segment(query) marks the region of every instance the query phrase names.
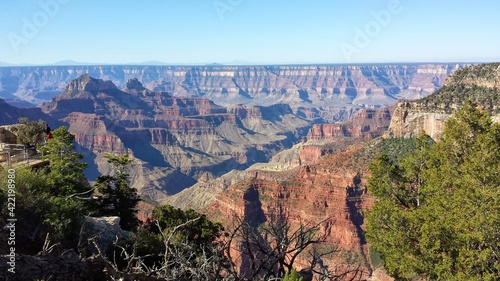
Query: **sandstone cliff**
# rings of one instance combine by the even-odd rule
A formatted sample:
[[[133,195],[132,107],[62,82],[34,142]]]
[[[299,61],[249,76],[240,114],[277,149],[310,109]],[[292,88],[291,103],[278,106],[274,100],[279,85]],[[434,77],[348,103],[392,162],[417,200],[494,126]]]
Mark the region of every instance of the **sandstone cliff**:
[[[367,246],[362,233],[363,229],[363,212],[373,204],[373,199],[366,191],[367,164],[371,156],[364,152],[370,144],[361,144],[350,148],[346,151],[322,157],[315,165],[304,165],[287,171],[279,172],[256,170],[248,171],[244,179],[230,186],[223,191],[215,195],[215,199],[203,211],[216,221],[220,221],[227,226],[231,226],[231,217],[236,216],[243,218],[249,223],[257,225],[266,221],[266,217],[279,209],[286,214],[294,225],[306,222],[321,223],[320,232],[326,235],[328,245],[338,246],[341,254],[328,258],[323,261],[325,265],[333,266],[347,262],[346,257],[350,257],[349,263],[358,265],[368,276],[372,269]]]
[[[403,137],[408,138],[416,136],[422,131],[423,131],[434,139],[436,140],[441,137],[444,127],[445,120],[451,116],[451,113],[441,112],[431,112],[425,108],[408,102],[401,102],[398,103],[393,115],[388,131],[385,135],[387,137]]]
[[[333,124],[317,124],[313,125],[305,139],[303,146],[299,154],[300,164],[315,164],[318,159],[324,155],[346,150],[348,146],[356,143],[373,139],[383,135],[388,129],[395,106],[391,106],[379,109],[363,109],[354,114],[349,120],[342,122],[337,122]]]
[[[436,140],[441,137],[445,122],[453,113],[457,109],[468,100],[472,100],[476,101],[479,107],[491,113],[492,119],[496,121],[500,120],[500,74],[500,64],[484,64],[468,67],[460,70],[452,74],[447,80],[444,86],[434,94],[423,99],[412,101],[403,101],[399,102],[394,112],[386,137],[409,137],[418,135],[422,130]]]

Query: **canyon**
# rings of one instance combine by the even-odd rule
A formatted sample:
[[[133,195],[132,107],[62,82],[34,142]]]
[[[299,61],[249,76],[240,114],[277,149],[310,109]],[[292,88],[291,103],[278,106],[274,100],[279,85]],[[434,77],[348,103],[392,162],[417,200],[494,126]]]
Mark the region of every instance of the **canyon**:
[[[480,108],[489,112],[493,121],[500,122],[500,101],[498,88],[500,85],[500,64],[495,63],[475,66],[459,70],[450,75],[441,89],[432,95],[419,100],[409,101],[401,101],[397,103],[386,137],[403,137],[408,138],[417,135],[422,131],[429,135],[435,140],[440,139],[444,128],[445,122],[463,103],[470,100],[477,103]]]
[[[280,209],[297,225],[305,221],[321,222],[320,232],[326,234],[328,243],[339,246],[350,257],[355,257],[356,263],[375,280],[391,280],[375,264],[376,258],[367,245],[362,233],[364,226],[364,213],[374,204],[374,199],[367,190],[367,180],[369,176],[369,163],[381,152],[389,152],[398,147],[405,147],[403,153],[407,153],[412,146],[411,142],[403,140],[417,136],[422,130],[437,141],[442,135],[445,122],[461,104],[471,99],[481,108],[488,111],[494,121],[499,121],[499,95],[500,67],[497,63],[466,68],[451,75],[443,88],[427,98],[413,101],[403,100],[393,106],[376,110],[366,109],[358,111],[347,121],[330,124],[314,124],[300,143],[275,155],[269,163],[253,165],[244,171],[231,172],[216,179],[206,177],[193,186],[167,199],[163,202],[183,208],[193,208],[207,214],[215,220],[225,221],[225,225],[231,225],[231,216],[255,220],[258,224],[266,221],[266,215]],[[345,256],[323,261],[333,267],[346,262]],[[473,73],[482,73],[476,77]]]
[[[252,77],[255,88],[230,88],[228,83],[241,80],[235,71],[245,67],[234,67],[233,72],[194,72],[198,78],[186,78],[188,72],[177,74],[178,81],[162,88],[147,75],[128,79],[125,84],[95,78],[85,74],[69,81],[63,91],[34,111],[15,108],[0,100],[0,121],[4,123],[15,122],[16,117],[33,112],[32,119],[45,118],[68,126],[91,169],[87,173],[90,178],[110,172],[111,168],[102,157],[104,153],[127,153],[135,159],[130,171],[132,183],[143,197],[184,209],[193,209],[206,214],[212,219],[230,226],[232,214],[262,224],[270,211],[282,209],[296,225],[304,221],[321,223],[320,232],[327,236],[328,245],[339,245],[342,254],[324,262],[331,265],[353,262],[369,275],[380,274],[380,279],[387,278],[374,263],[373,254],[363,236],[364,213],[375,201],[367,190],[368,164],[388,143],[415,136],[422,130],[437,140],[441,137],[445,121],[466,99],[472,99],[491,113],[494,120],[500,119],[498,97],[499,65],[493,64],[462,69],[462,65],[453,64],[448,66],[420,65],[393,67],[394,76],[387,76],[382,84],[382,70],[388,71],[389,66],[371,66],[372,75],[360,66],[324,66],[350,69],[349,82],[356,90],[355,96],[346,88],[338,92],[339,77],[320,83],[331,86],[332,103],[322,103],[330,93],[326,90],[311,90],[312,81],[308,71],[290,68],[280,73],[274,82],[275,91],[264,93],[258,81],[270,81],[269,78],[258,78],[257,71],[244,77]],[[405,85],[391,93],[385,86],[394,84]],[[186,88],[188,81],[204,81],[193,88]],[[370,92],[371,102],[360,98],[363,91]],[[368,88],[377,86],[380,100]],[[307,97],[298,85],[308,85]],[[210,69],[228,68],[217,66],[199,67]],[[289,88],[283,92],[276,90],[284,85]],[[292,78],[297,79],[293,84],[283,81]],[[246,67],[257,70],[266,67]],[[147,218],[147,210],[140,217]],[[411,101],[415,96],[423,99]],[[394,105],[385,108],[385,103]],[[209,84],[212,88],[202,88]]]
[[[345,120],[360,108],[380,107],[393,104],[399,99],[413,99],[425,97],[440,88],[450,73],[470,64],[446,63],[441,64],[388,64],[354,65],[320,65],[204,66],[150,66],[128,65],[78,66],[30,66],[18,67],[8,66],[0,67],[0,98],[17,105],[27,102],[34,104],[49,101],[65,89],[66,85],[80,76],[86,74],[98,79],[109,80],[119,88],[124,88],[129,80],[135,78],[147,88],[157,92],[167,92],[176,97],[204,97],[221,106],[246,105],[269,106],[275,104],[288,104],[295,114],[303,118],[314,119],[329,123],[334,121]]]
[[[362,280],[368,276],[378,276],[376,280],[383,280],[387,277],[381,269],[374,267],[369,248],[363,236],[363,212],[373,204],[373,197],[367,192],[366,181],[369,174],[368,164],[381,149],[381,143],[385,142],[380,136],[388,129],[395,106],[375,110],[359,110],[350,120],[333,124],[314,124],[301,142],[289,149],[279,152],[267,163],[257,163],[242,171],[232,171],[218,178],[206,177],[201,179],[193,186],[165,199],[161,204],[170,204],[183,209],[193,209],[206,214],[215,221],[222,221],[225,226],[230,228],[239,219],[243,218],[248,222],[256,225],[266,222],[266,217],[277,210],[286,214],[291,224],[297,226],[305,222],[320,225],[319,233],[326,236],[325,245],[338,245],[337,255],[331,256],[323,260],[324,265],[332,269],[340,265],[355,264],[363,274],[358,280]]]
[[[41,112],[67,126],[70,133],[74,135],[78,151],[84,155],[84,161],[90,164],[85,174],[92,180],[104,173],[110,173],[112,169],[102,156],[106,153],[122,154],[127,153],[135,159],[130,170],[131,185],[137,189],[141,195],[158,200],[174,194],[195,183],[198,179],[206,174],[217,177],[234,169],[241,170],[256,162],[265,162],[277,152],[290,147],[304,136],[311,125],[311,121],[295,115],[288,105],[255,106],[237,105],[229,107],[222,107],[203,97],[175,97],[165,92],[156,92],[148,90],[136,79],[129,80],[123,89],[119,90],[112,82],[93,78],[88,75],[83,75],[68,84],[65,90],[51,101],[40,105]]]

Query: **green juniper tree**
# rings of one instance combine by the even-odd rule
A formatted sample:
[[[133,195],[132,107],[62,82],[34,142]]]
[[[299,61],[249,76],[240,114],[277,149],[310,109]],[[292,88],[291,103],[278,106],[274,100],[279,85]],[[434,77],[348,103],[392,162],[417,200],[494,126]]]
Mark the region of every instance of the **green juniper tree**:
[[[16,125],[17,131],[17,138],[18,142],[26,147],[34,146],[42,141],[45,134],[45,129],[46,125],[45,121],[41,120],[37,121],[29,121],[28,118],[23,117],[18,119],[20,124]]]
[[[66,240],[72,240],[76,239],[82,221],[85,215],[90,215],[95,213],[95,208],[91,198],[91,188],[86,177],[83,172],[87,165],[82,162],[83,155],[75,151],[74,140],[74,136],[70,134],[64,126],[52,131],[53,138],[48,141],[40,150],[45,154],[42,158],[50,161],[46,173],[47,190],[43,191],[49,195],[47,199],[49,208],[45,213],[45,223],[50,226],[57,237]]]
[[[139,222],[136,216],[137,211],[136,206],[140,200],[136,189],[129,186],[129,176],[126,172],[129,165],[133,160],[126,155],[115,156],[115,155],[106,154],[105,157],[115,170],[115,176],[105,175],[98,177],[96,181],[96,189],[101,208],[100,209],[99,214],[105,216],[119,216],[121,220],[120,223],[121,227],[125,230],[133,230],[137,227]]]
[[[399,280],[412,280],[416,278],[431,280],[499,280],[500,268],[500,125],[492,122],[487,114],[477,109],[474,103],[468,102],[446,123],[442,139],[434,145],[429,145],[422,136],[417,143],[417,149],[408,157],[395,164],[385,155],[380,155],[371,165],[372,176],[369,180],[369,189],[379,200],[367,216],[367,237],[371,244],[383,257],[387,270]]]

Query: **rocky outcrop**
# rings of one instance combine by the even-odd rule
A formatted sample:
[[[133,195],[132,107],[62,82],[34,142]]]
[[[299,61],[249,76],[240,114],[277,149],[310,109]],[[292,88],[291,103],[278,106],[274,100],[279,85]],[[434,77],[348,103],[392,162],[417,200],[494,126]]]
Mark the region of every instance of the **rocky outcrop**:
[[[303,145],[299,155],[301,165],[315,164],[321,156],[332,153],[346,150],[348,146],[358,142],[370,140],[377,137],[382,136],[389,126],[395,106],[391,106],[386,108],[376,109],[363,109],[354,114],[348,121],[331,124],[317,124],[313,125],[305,139],[306,141]]]
[[[54,66],[32,67],[0,67],[0,98],[17,98],[36,103],[49,100],[64,90],[66,85],[83,74],[93,77],[111,81],[110,83],[97,80],[79,81],[72,84],[70,90],[88,91],[106,88],[112,91],[113,83],[127,92],[141,93],[144,89],[136,87],[138,82],[156,92],[167,92],[175,96],[205,97],[223,106],[231,106],[239,104],[269,106],[278,103],[288,103],[297,115],[306,118],[320,118],[328,122],[348,119],[353,109],[374,105],[377,106],[393,104],[397,99],[411,99],[420,98],[430,94],[442,86],[446,78],[452,71],[464,67],[465,64],[376,64],[372,65],[291,65],[269,66]]]
[[[0,129],[0,143],[14,144],[17,143],[17,137],[13,132],[13,126],[1,126]]]
[[[301,165],[302,164],[315,164],[319,160],[321,156],[324,156],[327,152],[322,147],[313,145],[304,145],[300,151],[299,157]]]
[[[111,90],[115,90],[118,88],[110,81],[104,81],[101,79],[95,79],[91,77],[87,74],[85,74],[78,79],[72,80],[65,89],[68,91],[100,91]]]
[[[395,110],[388,130],[384,136],[387,137],[401,137],[408,138],[417,136],[423,131],[436,141],[441,137],[446,119],[452,115],[445,112],[431,112],[420,106],[407,102],[399,102]]]
[[[232,185],[215,196],[215,200],[204,210],[213,220],[220,221],[229,226],[231,222],[231,217],[235,215],[257,225],[267,220],[266,216],[280,210],[284,212],[294,225],[306,222],[321,223],[320,232],[327,236],[327,244],[338,246],[341,250],[357,257],[362,269],[370,271],[367,267],[370,262],[365,255],[366,249],[366,243],[362,235],[363,221],[363,211],[371,205],[373,200],[366,192],[367,161],[356,162],[357,155],[365,149],[367,145],[362,145],[347,151],[322,157],[315,165],[304,165],[288,171],[276,172],[258,170],[248,171],[244,180]],[[341,263],[342,257],[338,256],[329,260],[324,260],[325,264]]]
[[[85,257],[89,257],[100,252],[105,253],[110,249],[116,239],[124,237],[126,234],[120,227],[120,217],[87,217],[82,226],[78,246],[79,253]]]
[[[465,102],[469,100],[476,101],[480,108],[487,111],[491,114],[494,121],[500,116],[500,103],[498,97],[500,93],[500,64],[485,64],[468,67],[460,70],[454,73],[448,78],[444,87],[432,95],[422,99],[413,101],[402,101],[398,103],[393,115],[386,137],[411,137],[417,135],[422,131],[429,135],[436,140],[440,138],[443,132],[445,121]]]
[[[319,141],[332,140],[341,137],[352,137],[352,138],[368,140],[382,135],[388,127],[390,123],[392,113],[396,107],[392,106],[387,108],[377,109],[363,109],[354,114],[347,122],[339,122],[332,124],[315,124],[308,133],[307,140],[310,141]]]
[[[132,78],[134,79],[129,79],[126,84],[125,88],[123,88],[123,91],[128,93],[132,93],[139,94],[144,92],[145,90],[147,93],[147,90],[137,78]]]

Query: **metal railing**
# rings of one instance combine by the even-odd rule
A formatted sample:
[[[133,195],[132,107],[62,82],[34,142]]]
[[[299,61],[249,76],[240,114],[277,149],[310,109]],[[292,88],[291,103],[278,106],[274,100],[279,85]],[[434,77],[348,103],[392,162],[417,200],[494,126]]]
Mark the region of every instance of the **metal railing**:
[[[30,161],[36,160],[40,160],[40,154],[37,152],[36,147],[26,147],[22,144],[12,144],[0,143],[0,164],[5,164],[10,167],[12,165],[17,163],[26,162],[27,165],[30,165]]]

